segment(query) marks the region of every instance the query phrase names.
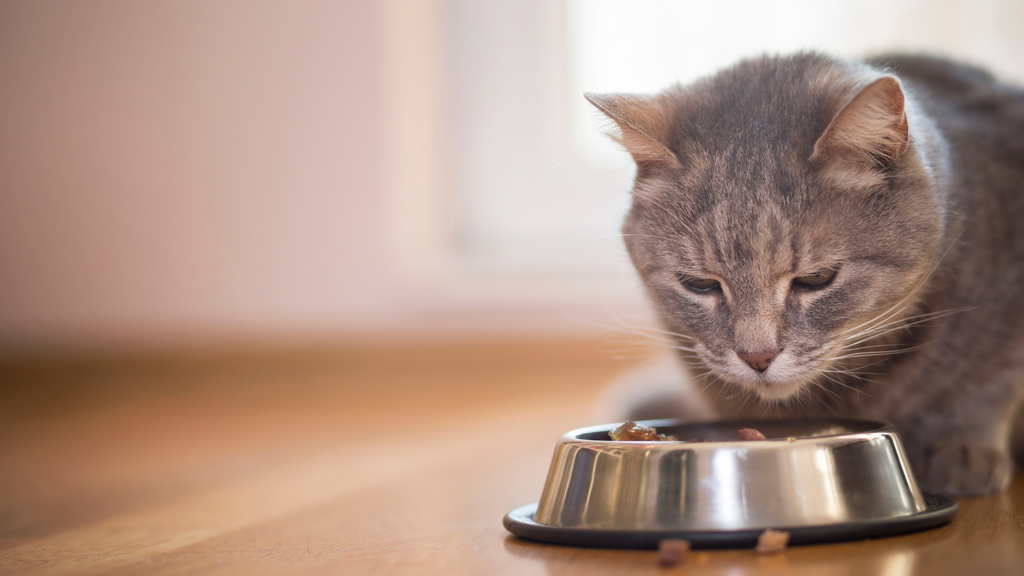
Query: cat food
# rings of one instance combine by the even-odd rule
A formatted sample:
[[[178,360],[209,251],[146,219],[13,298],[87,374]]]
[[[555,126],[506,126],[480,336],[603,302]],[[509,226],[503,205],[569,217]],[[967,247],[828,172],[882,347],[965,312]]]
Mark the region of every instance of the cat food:
[[[641,425],[631,421],[627,421],[617,428],[608,433],[612,440],[619,441],[677,441],[676,437],[671,435],[659,434],[655,428]]]
[[[767,440],[763,433],[758,430],[751,428],[745,428],[738,431],[740,436],[742,440],[748,441],[763,440]]]
[[[790,539],[790,533],[785,531],[778,531],[770,529],[766,529],[758,538],[756,550],[759,554],[768,554],[780,552],[786,548]]]
[[[658,561],[661,566],[673,566],[683,560],[690,551],[691,547],[691,543],[687,540],[681,539],[665,539],[659,541],[658,548]]]
[[[627,421],[617,428],[608,433],[610,438],[615,441],[678,441],[677,436],[658,433],[655,428],[641,425],[631,421]],[[748,441],[767,440],[763,433],[756,429],[750,428],[745,428],[738,431],[742,440]],[[707,439],[698,438],[690,442],[711,442]],[[792,441],[796,438],[788,438],[787,441]]]

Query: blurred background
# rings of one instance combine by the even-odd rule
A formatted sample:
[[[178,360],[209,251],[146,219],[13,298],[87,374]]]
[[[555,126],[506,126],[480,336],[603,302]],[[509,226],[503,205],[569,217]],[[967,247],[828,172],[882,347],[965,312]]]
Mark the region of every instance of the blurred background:
[[[1024,83],[1024,3],[1015,0],[695,1],[630,0],[0,0],[0,565],[12,573],[185,573],[292,574],[313,564],[340,573],[488,574],[511,562],[505,574],[545,574],[545,557],[528,544],[507,539],[498,518],[539,495],[554,439],[571,428],[597,423],[596,405],[615,408],[618,397],[602,392],[612,379],[659,353],[656,324],[618,236],[634,173],[628,157],[601,134],[606,126],[581,96],[585,92],[651,92],[713,72],[743,56],[811,48],[851,57],[889,50],[928,51],[983,65],[1008,80]],[[1015,540],[991,538],[1009,551],[1022,549]]]
[[[354,341],[496,337],[573,337],[653,322],[617,236],[632,176],[628,158],[601,135],[602,124],[580,95],[586,91],[650,92],[712,72],[747,54],[815,48],[851,57],[887,50],[928,51],[985,65],[1007,80],[1024,81],[1024,4],[997,0],[725,1],[721,2],[568,0],[194,1],[0,1],[0,354],[347,343]]]

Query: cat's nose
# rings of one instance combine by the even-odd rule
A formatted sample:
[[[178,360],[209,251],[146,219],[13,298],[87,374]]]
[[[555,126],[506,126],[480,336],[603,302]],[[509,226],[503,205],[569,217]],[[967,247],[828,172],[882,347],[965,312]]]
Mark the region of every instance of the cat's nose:
[[[753,353],[755,354],[741,353],[737,352],[738,356],[755,370],[759,372],[764,372],[769,366],[772,361],[778,356],[778,352]]]

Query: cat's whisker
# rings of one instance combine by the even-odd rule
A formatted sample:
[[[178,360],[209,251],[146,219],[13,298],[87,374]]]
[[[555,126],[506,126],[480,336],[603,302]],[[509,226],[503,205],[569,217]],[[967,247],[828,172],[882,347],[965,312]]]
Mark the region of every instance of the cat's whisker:
[[[818,371],[823,377],[844,388],[848,389],[852,391],[860,391],[854,387],[847,384],[836,378],[831,376],[824,371],[818,369]]]
[[[727,386],[718,386],[718,391],[715,397],[715,403],[717,403],[720,399],[722,395],[725,391]],[[717,382],[717,379],[712,381],[712,383]]]
[[[901,321],[910,321],[945,316],[966,311],[974,310],[979,308],[979,306],[963,306],[965,307],[952,308],[914,315],[903,318]]]
[[[618,325],[616,326],[601,322],[587,321],[586,323],[593,327],[598,328],[611,333],[625,333],[656,341],[660,344],[671,341],[650,333],[658,333],[690,340],[695,340],[692,336],[688,335],[648,326],[639,326],[631,325],[612,311],[606,308],[614,320]]]
[[[710,369],[703,372],[692,377],[695,379],[702,379],[711,374],[715,371],[711,369]]]
[[[874,325],[853,334],[844,335],[840,340],[845,341],[856,339],[874,332],[883,330],[889,327],[900,324],[904,322],[918,317],[923,315],[915,315],[917,316],[902,317],[886,322]]]
[[[872,334],[850,344],[850,346],[855,346],[894,332],[898,332],[914,326],[920,325],[924,323],[961,312],[978,308],[976,307],[967,307],[963,308],[949,310],[939,315],[907,323]]]
[[[695,341],[691,336],[650,327],[642,326],[631,326],[622,320],[616,317],[621,324],[617,327],[604,324],[598,326],[609,332],[632,335],[642,339],[644,341],[626,344],[634,347],[649,346],[652,342],[661,347],[691,353],[696,353],[695,349],[678,343],[673,337],[690,341]],[[659,357],[659,353],[653,353],[649,358],[653,359]]]
[[[820,382],[812,381],[811,384],[820,390],[826,393],[831,395],[837,402],[841,402],[842,398],[835,392],[829,389],[824,385]],[[834,415],[838,415],[830,403],[826,402],[820,402]],[[829,378],[829,379],[834,381],[833,379]]]
[[[859,337],[860,339],[844,347],[846,351],[857,350],[858,346],[877,339],[892,333],[901,331],[920,324],[962,312],[979,308],[976,306],[951,309],[921,314],[903,318],[877,326],[873,326],[856,334],[846,337],[841,340],[848,340]],[[885,352],[844,354],[831,359],[837,362],[846,359],[875,355],[887,357],[896,354],[908,352],[922,348],[925,344],[905,349]],[[883,347],[888,345],[879,343],[878,347]],[[876,362],[866,366],[871,366],[880,362]],[[905,307],[900,309],[897,313],[902,311]]]
[[[899,344],[889,342],[891,343],[869,344],[862,344],[855,346],[845,346],[840,349],[846,352],[861,351],[865,351],[878,348],[890,348]]]
[[[858,366],[855,371],[836,367],[826,369],[816,368],[815,370],[819,372],[833,370],[837,370],[847,374],[852,377],[862,382],[882,385],[879,381],[865,376],[880,376],[883,374],[865,371],[867,369],[877,365],[882,364],[886,361],[887,357],[882,357],[881,359],[865,364]],[[874,397],[865,391],[854,387],[849,388],[870,398]]]
[[[705,392],[709,387],[718,382],[721,377],[717,376],[708,382],[700,389],[700,393]],[[702,374],[699,378],[705,377],[713,372],[713,370],[709,370],[709,371]],[[719,395],[722,394],[720,390]]]
[[[870,367],[882,364],[886,361],[887,357],[884,357],[880,359],[869,363],[859,367],[856,369],[860,370],[864,368],[870,368]]]
[[[941,263],[966,229],[967,225],[965,224],[949,243],[949,244],[926,275],[921,279],[915,287],[911,290],[901,299],[889,309],[876,317],[851,329],[846,331],[847,332],[858,329],[864,326],[871,324],[876,320],[887,315],[892,311],[898,308],[896,315],[908,306],[903,304],[915,296],[936,271]]]
[[[683,351],[692,353],[696,353],[696,350],[692,348],[688,347],[681,346],[675,345],[671,345],[673,346],[669,346],[670,349]]]
[[[939,311],[911,316],[883,324],[850,336],[843,338],[844,341],[856,338],[862,335],[870,333],[875,330],[879,331],[897,324],[901,324],[896,330],[919,324],[929,320],[932,320],[952,315],[958,313],[973,310],[979,308],[976,306],[970,306]],[[879,334],[869,335],[862,342],[877,336],[888,332],[879,332]]]
[[[833,360],[838,361],[854,358],[889,356],[907,353],[924,348],[928,344],[921,344],[894,350],[884,351],[854,352],[834,357]]]
[[[675,342],[671,337],[677,337],[686,340],[694,341],[694,338],[685,335],[644,327],[624,327],[619,331],[662,343],[671,344]]]
[[[805,394],[803,387],[798,393],[797,397],[799,400],[801,409],[802,409],[806,412],[816,398],[816,394],[814,394],[812,390],[808,389]]]
[[[744,398],[738,410],[740,412],[741,412],[750,398],[754,396],[753,392],[746,388],[740,388],[744,393]]]
[[[816,385],[822,390],[830,394],[837,399],[840,399],[840,396],[834,391],[829,389],[821,383],[812,380],[811,382]],[[833,383],[841,387],[850,388],[849,386],[843,383],[837,379],[827,374],[822,373],[823,377]]]
[[[898,353],[919,349],[934,342],[930,340],[928,343],[909,345],[898,342],[893,342],[874,345],[864,344],[857,346],[844,347],[838,355],[832,358],[832,360],[840,360],[847,357],[852,354],[878,354],[880,355]]]
[[[878,316],[869,323],[867,327],[850,334],[851,330],[847,330],[839,333],[840,340],[847,340],[860,338],[865,335],[900,322],[904,319],[899,316],[909,305],[903,307],[891,314],[885,314]]]
[[[816,369],[818,372],[843,375],[862,381],[866,381],[865,376],[878,376],[882,373],[874,372],[854,371],[845,369],[829,368],[824,369]]]
[[[908,329],[915,326],[920,325],[936,318],[929,318],[920,321],[904,324],[874,333],[864,337],[857,341],[851,343],[844,348],[846,349],[854,349],[859,346],[885,336]]]
[[[832,366],[827,368],[814,368],[815,371],[823,373],[831,373],[844,375],[859,379],[862,372],[855,372],[851,370]]]
[[[871,319],[854,327],[841,331],[837,336],[847,337],[856,337],[860,334],[868,332],[874,329],[879,325],[888,321],[895,316],[897,316],[910,305],[909,304],[898,307],[901,304],[908,298],[906,297],[897,303],[897,305],[877,315]],[[856,331],[852,336],[849,334]]]
[[[854,371],[836,365],[841,361],[831,357],[825,367],[812,367],[811,370],[822,375],[822,377],[828,377],[827,374],[834,374],[846,376],[862,382],[866,382],[865,375],[878,375],[870,372],[865,372],[864,369],[882,361],[875,362],[859,367]],[[860,394],[866,394],[866,392],[858,388],[849,385],[843,382],[831,379],[843,387]]]
[[[689,335],[651,327],[641,327],[637,326],[632,329],[643,331],[652,332],[684,338],[694,340],[694,338]]]

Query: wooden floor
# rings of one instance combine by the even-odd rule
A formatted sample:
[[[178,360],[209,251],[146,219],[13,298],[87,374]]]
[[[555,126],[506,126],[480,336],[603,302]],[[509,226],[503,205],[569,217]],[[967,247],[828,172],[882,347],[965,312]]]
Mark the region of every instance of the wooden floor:
[[[654,552],[582,549],[545,545],[518,539],[503,530],[500,520],[507,510],[538,499],[555,439],[569,429],[590,423],[591,402],[603,382],[631,363],[614,359],[617,344],[579,342],[539,344],[368,347],[321,353],[7,363],[0,364],[0,574],[16,574],[538,574],[977,574],[1024,573],[1024,475],[1018,474],[1011,490],[996,496],[960,500],[961,514],[950,524],[937,530],[879,540],[793,548],[779,555],[760,557],[748,550],[696,552],[674,569],[658,568]]]

